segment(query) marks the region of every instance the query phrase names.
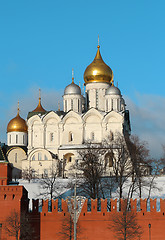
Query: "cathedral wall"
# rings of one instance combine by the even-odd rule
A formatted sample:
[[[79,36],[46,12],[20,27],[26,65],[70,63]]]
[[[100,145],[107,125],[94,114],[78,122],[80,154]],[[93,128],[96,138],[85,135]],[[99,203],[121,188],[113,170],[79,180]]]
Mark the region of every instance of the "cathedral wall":
[[[43,135],[44,129],[43,124],[39,123],[41,122],[36,121],[33,123],[32,130],[32,146],[35,147],[42,147],[44,146]]]
[[[20,172],[22,169],[22,161],[27,159],[27,156],[24,150],[20,148],[16,147],[11,148],[7,155],[9,162],[12,163],[14,168],[12,172],[12,177],[15,178],[20,178],[21,172]]]

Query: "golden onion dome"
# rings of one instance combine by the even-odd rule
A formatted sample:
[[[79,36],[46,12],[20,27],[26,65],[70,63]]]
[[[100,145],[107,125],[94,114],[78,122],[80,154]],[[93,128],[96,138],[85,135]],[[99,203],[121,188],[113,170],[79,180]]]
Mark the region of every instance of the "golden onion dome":
[[[18,107],[17,116],[11,120],[10,121],[8,124],[7,128],[7,132],[16,132],[14,131],[19,132],[27,132],[28,130],[26,123],[26,121],[22,118],[20,117],[19,112],[19,104],[18,102]]]
[[[42,107],[41,100],[41,91],[39,88],[39,102],[37,107],[35,107],[37,108],[32,111],[34,112],[46,112],[46,110]]]
[[[85,83],[98,82],[103,82],[110,83],[112,81],[113,77],[113,73],[111,69],[103,60],[100,53],[100,47],[98,44],[98,49],[95,57],[93,61],[86,69],[84,73],[84,79]]]

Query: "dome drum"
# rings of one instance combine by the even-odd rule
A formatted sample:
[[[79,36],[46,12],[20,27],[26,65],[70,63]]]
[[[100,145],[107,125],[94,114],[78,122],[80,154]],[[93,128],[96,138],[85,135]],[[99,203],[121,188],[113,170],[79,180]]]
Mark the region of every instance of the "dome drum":
[[[112,87],[109,87],[106,91],[105,95],[120,95],[121,97],[121,91],[119,90],[120,89],[114,86],[110,86]]]

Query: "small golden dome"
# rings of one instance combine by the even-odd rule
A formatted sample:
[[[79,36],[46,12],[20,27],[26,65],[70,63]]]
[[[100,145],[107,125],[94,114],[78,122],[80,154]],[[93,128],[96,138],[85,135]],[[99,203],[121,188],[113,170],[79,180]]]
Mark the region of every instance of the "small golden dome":
[[[94,60],[93,61],[86,69],[84,73],[84,79],[85,83],[96,82],[103,82],[110,83],[113,78],[113,73],[110,67],[106,64],[105,63],[102,58],[100,52],[100,47],[98,44],[98,49]]]
[[[15,132],[13,131],[20,132],[27,132],[28,128],[27,129],[26,121],[22,118],[20,117],[19,112],[19,106],[18,104],[18,109],[17,116],[11,120],[8,124],[7,128],[7,132]]]
[[[35,112],[46,112],[46,110],[42,107],[41,102],[41,92],[40,94],[41,90],[39,88],[39,102],[37,107],[35,107],[37,108],[32,111]]]

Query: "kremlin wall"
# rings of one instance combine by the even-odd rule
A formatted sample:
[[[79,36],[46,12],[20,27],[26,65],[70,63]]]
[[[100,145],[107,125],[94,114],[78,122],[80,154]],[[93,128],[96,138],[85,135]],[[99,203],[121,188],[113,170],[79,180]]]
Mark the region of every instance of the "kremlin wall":
[[[33,239],[42,240],[67,239],[67,231],[72,227],[70,213],[68,210],[68,206],[66,200],[51,200],[51,208],[48,200],[42,200],[42,210],[39,212],[39,200],[33,200],[32,206],[32,210],[29,211],[28,205],[29,205],[28,193],[23,186],[15,185],[6,185],[6,183],[8,168],[10,169],[10,165],[2,162],[0,164],[0,177],[2,185],[0,187],[0,239],[7,240],[14,240],[15,238],[7,235],[4,228],[6,218],[11,215],[9,214],[15,210],[21,216],[22,211],[28,214],[33,234]],[[87,239],[91,240],[96,239],[96,240],[107,239],[115,240],[114,233],[111,227],[113,215],[114,216],[123,214],[122,210],[125,200],[121,200],[121,211],[118,211],[117,205],[117,200],[111,200],[111,209],[107,208],[107,199],[101,201],[101,207],[97,200],[91,200],[89,205],[87,198],[84,203],[78,220],[77,229],[77,239]],[[143,232],[141,240],[165,240],[165,228],[163,227],[165,224],[165,200],[160,199],[160,210],[157,212],[157,200],[150,199],[150,207],[147,206],[147,199],[141,199],[140,204],[137,204],[137,200],[131,200],[130,207],[131,211],[135,212],[137,217],[138,223],[141,225]]]

